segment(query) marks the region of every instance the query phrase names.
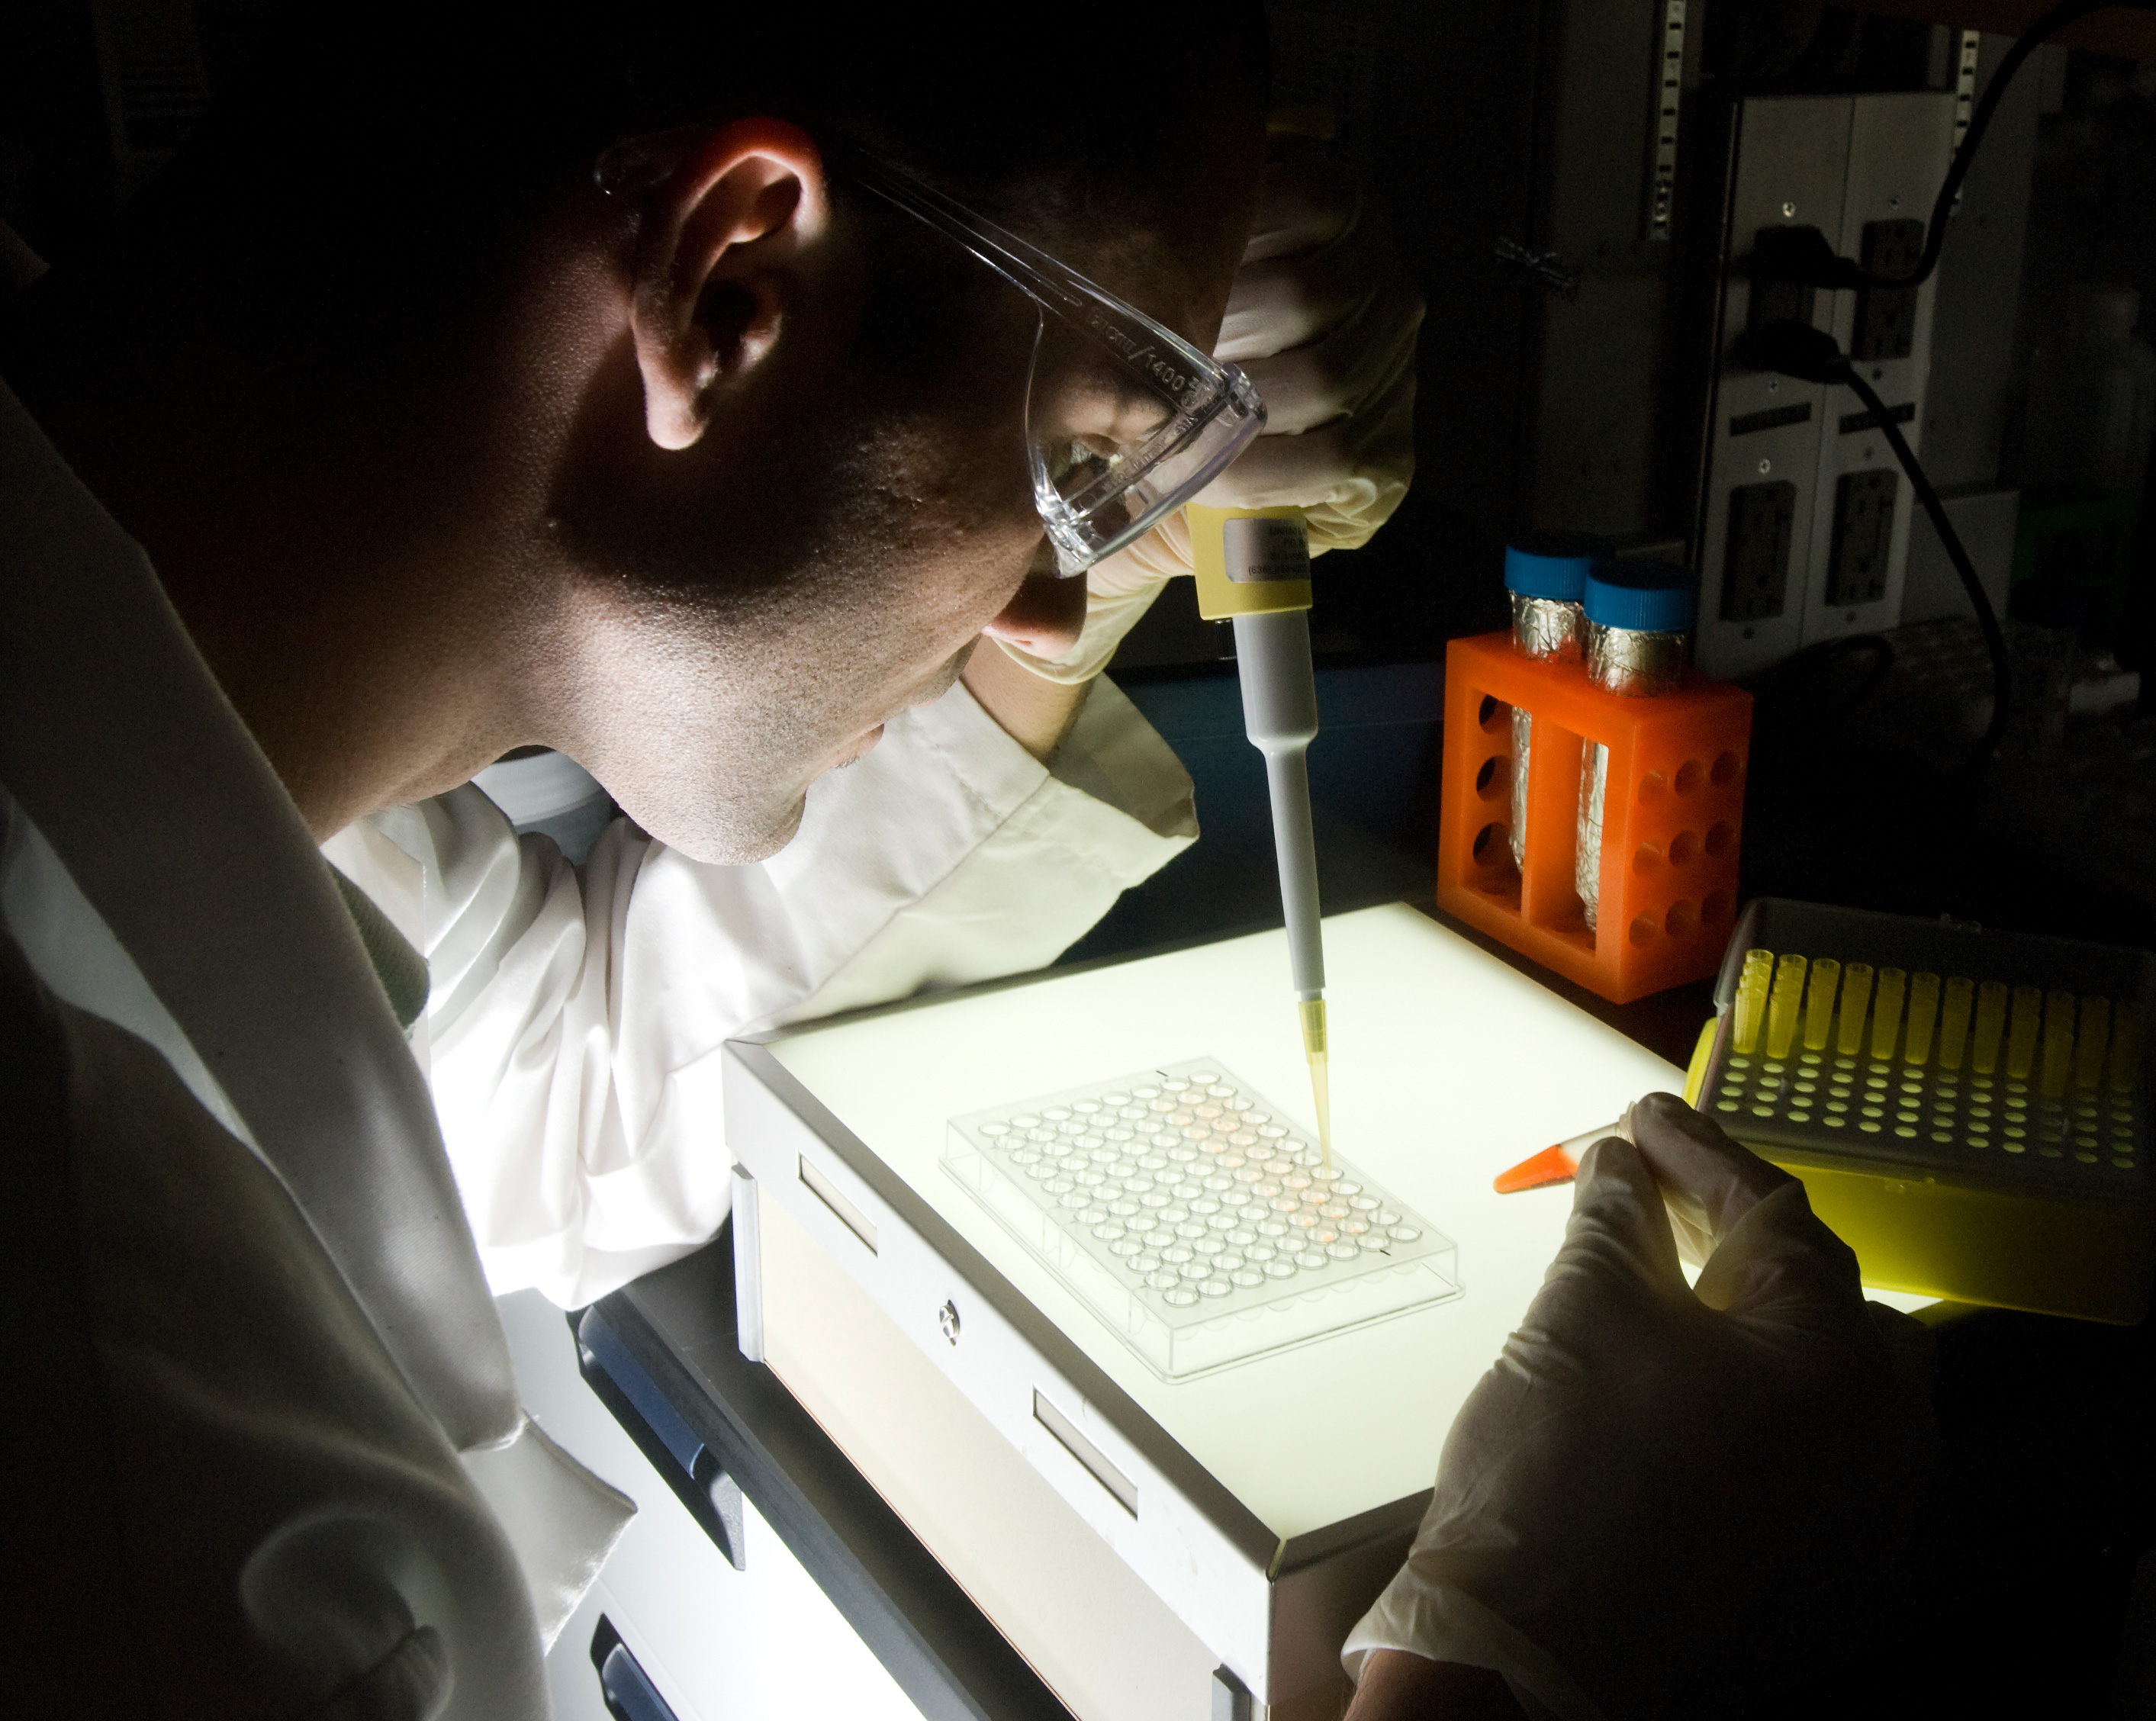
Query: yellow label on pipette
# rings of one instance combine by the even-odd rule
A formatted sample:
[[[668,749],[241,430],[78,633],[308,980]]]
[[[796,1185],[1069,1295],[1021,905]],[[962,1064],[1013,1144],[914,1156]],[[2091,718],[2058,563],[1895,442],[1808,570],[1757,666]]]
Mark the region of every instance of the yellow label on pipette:
[[[1191,542],[1199,611],[1204,619],[1220,621],[1240,614],[1271,614],[1311,609],[1312,601],[1306,543],[1300,508],[1220,509],[1192,503],[1183,510]]]

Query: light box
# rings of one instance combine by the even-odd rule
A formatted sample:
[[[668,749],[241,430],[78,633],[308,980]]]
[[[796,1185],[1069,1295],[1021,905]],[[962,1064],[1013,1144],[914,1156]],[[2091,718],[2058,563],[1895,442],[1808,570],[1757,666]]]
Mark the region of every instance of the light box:
[[[1223,1666],[1276,1717],[1338,1713],[1340,1639],[1395,1568],[1421,1513],[1445,1430],[1539,1287],[1571,1208],[1567,1189],[1496,1196],[1491,1178],[1533,1150],[1612,1120],[1640,1093],[1681,1087],[1682,1072],[1411,908],[1395,905],[1327,922],[1334,1141],[1349,1167],[1443,1241],[1442,1293],[1328,1328],[1322,1299],[1345,1296],[1320,1269],[1284,1297],[1318,1299],[1291,1342],[1176,1377],[1112,1328],[1043,1242],[953,1173],[953,1132],[1153,1073],[1226,1075],[1299,1141],[1313,1122],[1282,937],[1274,932],[1037,980],[993,986],[732,1043],[726,1075],[727,1138],[743,1169],[736,1225],[743,1333],[1079,1716],[1199,1715],[1203,1691],[1175,1692],[1202,1662]],[[1255,1326],[1267,1318],[1263,1295],[1249,1290],[1234,1308]]]

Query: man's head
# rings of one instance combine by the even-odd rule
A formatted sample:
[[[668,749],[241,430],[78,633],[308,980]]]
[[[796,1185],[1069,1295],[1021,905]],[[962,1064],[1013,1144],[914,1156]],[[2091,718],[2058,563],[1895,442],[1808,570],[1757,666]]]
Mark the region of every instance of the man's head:
[[[192,352],[249,402],[213,433],[239,442],[278,425],[280,447],[236,453],[232,471],[283,480],[254,507],[304,513],[311,491],[342,480],[333,542],[308,548],[309,522],[219,527],[167,492],[201,493],[203,460],[180,455],[111,502],[145,540],[206,652],[318,827],[331,828],[375,800],[442,789],[510,744],[544,741],[581,758],[654,833],[710,860],[752,860],[787,840],[813,777],[863,752],[884,720],[947,687],[983,627],[1054,653],[1076,620],[1079,583],[1053,580],[1025,466],[1024,395],[1038,320],[1031,303],[963,249],[848,182],[839,139],[868,146],[1041,246],[1202,346],[1210,346],[1255,190],[1263,78],[1255,9],[1220,0],[1154,8],[1143,64],[1070,38],[1068,15],[968,8],[831,27],[685,0],[593,1],[528,18],[491,7],[439,52],[387,23],[297,28],[141,213],[66,322],[77,335],[129,321]],[[370,578],[362,539],[378,544],[373,611],[394,619],[362,671],[326,680],[442,733],[374,773],[286,764],[304,730],[359,732],[319,690],[300,717],[265,711],[295,640],[212,566],[221,552],[303,560],[324,638],[350,637],[348,588]],[[95,483],[100,449],[61,439]],[[157,450],[132,444],[112,460],[136,472]]]

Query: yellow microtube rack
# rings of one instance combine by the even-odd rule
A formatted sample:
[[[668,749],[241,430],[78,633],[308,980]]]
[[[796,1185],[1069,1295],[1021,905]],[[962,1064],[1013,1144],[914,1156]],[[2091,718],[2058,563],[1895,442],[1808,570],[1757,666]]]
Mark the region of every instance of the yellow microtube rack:
[[[2144,1316],[2156,1268],[2156,1186],[2153,1186],[2143,1016],[2156,961],[2145,952],[1764,898],[1740,920],[1717,993],[1720,1012],[1697,1102],[1733,1136],[1805,1182],[1813,1209],[1856,1251],[1867,1283],[1949,1299],[2131,1324]]]

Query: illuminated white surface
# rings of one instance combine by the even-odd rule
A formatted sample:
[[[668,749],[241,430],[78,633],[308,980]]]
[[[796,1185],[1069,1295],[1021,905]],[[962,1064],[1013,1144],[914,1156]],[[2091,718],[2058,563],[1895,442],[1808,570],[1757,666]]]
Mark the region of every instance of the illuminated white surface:
[[[950,1117],[1162,1061],[1215,1056],[1307,1120],[1307,1083],[1281,932],[1264,934],[788,1036],[772,1046],[779,1061],[1276,1533],[1291,1537],[1426,1488],[1445,1429],[1531,1298],[1561,1237],[1571,1198],[1566,1188],[1497,1197],[1491,1179],[1527,1153],[1610,1119],[1641,1092],[1681,1087],[1681,1072],[1412,909],[1399,905],[1330,919],[1326,927],[1336,1141],[1457,1242],[1463,1298],[1192,1382],[1168,1385],[1147,1370],[1043,1266],[947,1176],[937,1162]]]

